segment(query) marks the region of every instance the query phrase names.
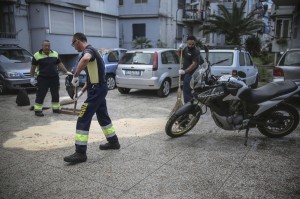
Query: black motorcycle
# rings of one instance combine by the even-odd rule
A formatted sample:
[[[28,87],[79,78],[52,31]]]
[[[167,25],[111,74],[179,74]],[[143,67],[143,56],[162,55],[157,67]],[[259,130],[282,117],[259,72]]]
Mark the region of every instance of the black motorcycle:
[[[174,138],[182,136],[188,132],[198,123],[200,116],[205,114],[210,108],[211,116],[217,126],[225,130],[246,130],[246,137],[245,146],[247,143],[248,133],[250,128],[256,128],[264,135],[268,137],[275,138],[286,136],[295,130],[299,123],[299,114],[295,107],[285,102],[290,97],[300,92],[300,84],[290,81],[271,82],[257,89],[252,89],[242,80],[247,75],[243,72],[239,71],[237,76],[225,75],[218,78],[211,75],[211,68],[212,64],[208,61],[209,51],[205,45],[206,60],[193,75],[190,84],[193,91],[193,97],[191,101],[185,104],[176,111],[168,120],[165,127],[165,131],[167,135]],[[227,60],[217,62],[220,63]]]

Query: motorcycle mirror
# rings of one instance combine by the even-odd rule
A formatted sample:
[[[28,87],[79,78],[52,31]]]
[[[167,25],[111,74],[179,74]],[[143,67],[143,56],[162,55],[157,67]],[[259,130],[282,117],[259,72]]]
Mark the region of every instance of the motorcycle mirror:
[[[237,74],[240,78],[245,78],[246,77],[246,73],[242,71],[238,71]]]

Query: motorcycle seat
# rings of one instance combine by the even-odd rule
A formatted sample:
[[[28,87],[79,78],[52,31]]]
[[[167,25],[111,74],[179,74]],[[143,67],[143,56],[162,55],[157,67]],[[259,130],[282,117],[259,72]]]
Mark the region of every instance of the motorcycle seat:
[[[252,89],[250,88],[241,93],[239,97],[244,101],[250,103],[257,104],[285,94],[289,93],[296,90],[298,87],[294,82],[289,80],[285,80],[285,81],[272,82],[265,85],[256,89]]]

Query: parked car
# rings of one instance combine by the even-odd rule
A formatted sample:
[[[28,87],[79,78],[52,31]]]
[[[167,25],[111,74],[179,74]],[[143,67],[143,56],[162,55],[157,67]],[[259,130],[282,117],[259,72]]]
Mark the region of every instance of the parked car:
[[[171,88],[178,87],[179,83],[179,76],[178,71],[180,68],[179,59],[176,49],[156,48],[151,48],[147,49],[139,49],[127,51],[119,62],[116,73],[116,80],[118,91],[122,94],[128,94],[131,89],[135,89],[156,90],[159,97],[165,97],[169,95]]]
[[[280,59],[278,63],[273,69],[273,81],[294,80],[292,81],[300,82],[300,48],[292,48],[294,49],[289,49],[284,52]]]
[[[252,88],[256,88],[258,86],[258,82],[259,78],[258,69],[254,64],[251,57],[250,53],[242,49],[235,48],[227,49],[222,48],[220,49],[210,49],[209,52],[209,60],[212,64],[218,62],[222,60],[229,59],[226,61],[222,62],[218,64],[213,65],[211,70],[212,74],[216,76],[217,78],[223,75],[237,75],[238,70],[239,71],[243,71],[246,75],[244,79],[246,84],[252,87]],[[202,51],[200,52],[204,54],[204,51],[200,50]]]
[[[118,62],[127,50],[128,49],[116,48],[101,48],[97,49],[103,60],[105,65],[106,80],[109,91],[115,89],[116,85],[115,77],[116,75],[116,70]],[[65,85],[67,90],[70,97],[74,97],[74,89],[72,85],[71,84],[72,76],[67,76],[65,81]],[[79,76],[79,86],[81,86],[81,87],[85,84],[86,80],[86,75],[85,71],[81,71],[80,75]],[[76,63],[75,66],[72,71],[74,73],[76,69],[77,65]],[[78,61],[81,55],[79,53],[78,57]]]
[[[33,55],[26,50],[16,45],[5,45],[1,44],[0,47],[0,94],[4,93],[9,90],[14,90],[22,88],[35,88],[30,83],[30,74],[31,62]]]

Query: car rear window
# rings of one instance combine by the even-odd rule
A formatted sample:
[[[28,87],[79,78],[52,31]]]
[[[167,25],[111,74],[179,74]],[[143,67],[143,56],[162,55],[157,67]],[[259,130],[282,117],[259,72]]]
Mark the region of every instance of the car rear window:
[[[213,66],[231,66],[233,62],[233,53],[231,52],[209,52],[209,59],[210,63],[215,65]],[[228,60],[218,64],[214,64],[215,63],[226,59],[228,59]]]
[[[32,58],[31,54],[26,51],[27,50],[19,49],[0,49],[0,62],[7,63],[25,62],[31,62],[31,58]]]
[[[152,65],[153,63],[154,57],[154,53],[149,53],[138,52],[134,53],[125,53],[125,54],[120,61],[119,64],[133,64],[148,65]]]
[[[282,58],[279,63],[279,66],[300,66],[300,51],[290,51],[286,53]]]

